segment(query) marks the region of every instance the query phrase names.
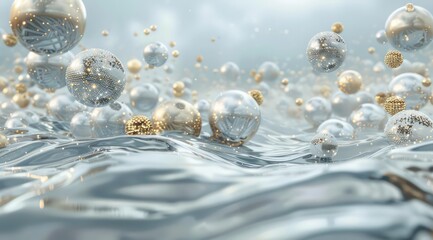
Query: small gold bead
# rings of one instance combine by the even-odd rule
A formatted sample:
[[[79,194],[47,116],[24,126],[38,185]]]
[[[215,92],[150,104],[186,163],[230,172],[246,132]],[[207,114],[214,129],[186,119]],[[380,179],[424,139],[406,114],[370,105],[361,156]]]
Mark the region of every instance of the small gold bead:
[[[153,135],[154,133],[153,127],[151,121],[145,116],[134,116],[125,123],[125,133],[128,135]]]
[[[157,26],[156,25],[152,25],[149,27],[151,31],[156,31],[157,30]]]
[[[172,53],[172,56],[175,58],[179,57],[180,53],[178,50],[174,50]]]
[[[432,83],[430,78],[424,78],[422,81],[423,86],[428,87],[432,84],[430,83]]]
[[[109,32],[107,30],[103,30],[101,33],[101,35],[105,37],[109,36]]]
[[[9,47],[14,47],[17,43],[17,39],[15,35],[11,34],[3,34],[2,37],[4,44]]]
[[[174,47],[176,46],[176,42],[174,41],[170,41],[169,46],[173,48]]]
[[[296,105],[298,106],[302,106],[304,102],[302,98],[297,98],[295,101]]]
[[[16,74],[20,74],[23,73],[23,69],[24,70],[22,66],[18,65],[14,67],[14,71]]]
[[[140,60],[136,59],[132,59],[127,62],[127,67],[130,73],[135,74],[139,73],[142,67],[142,64]]]
[[[400,66],[403,62],[403,56],[400,52],[395,50],[390,50],[392,51],[388,51],[386,55],[385,54],[384,63],[390,68],[396,68]]]
[[[17,104],[20,108],[26,108],[30,103],[30,99],[27,94],[22,94],[18,93],[13,96],[12,101]]]
[[[147,28],[143,30],[143,32],[145,35],[149,35],[151,31],[149,30],[151,29],[147,29]]]
[[[27,88],[25,84],[23,83],[19,83],[15,85],[15,88],[17,92],[21,94],[26,92],[27,90]]]
[[[173,95],[178,98],[183,96],[184,95],[184,91],[174,91],[173,89]]]
[[[178,92],[183,92],[185,88],[185,86],[184,82],[180,81],[176,81],[178,82],[173,83],[173,87],[172,85],[173,91]]]
[[[203,56],[199,55],[196,57],[196,62],[198,63],[202,63],[203,59]]]
[[[258,105],[262,105],[263,101],[264,101],[264,97],[262,93],[260,92],[262,91],[256,90],[252,90],[247,93],[256,101]]]
[[[374,47],[369,47],[368,50],[369,55],[370,54],[374,54],[376,51]]]
[[[289,83],[289,79],[287,78],[285,78],[281,80],[281,84],[284,86],[287,86]]]
[[[344,29],[344,27],[341,23],[337,22],[333,24],[331,28],[333,32],[337,33],[338,34],[342,33]]]
[[[260,73],[256,73],[254,77],[254,78],[256,82],[257,83],[258,83],[262,82],[263,78],[263,74],[259,72]]]
[[[388,98],[387,98],[384,105],[385,110],[391,115],[395,115],[397,113],[406,109],[406,105],[404,99],[400,97],[396,96],[392,96]]]
[[[408,3],[407,5],[406,3],[406,11],[409,12],[413,12],[415,9],[413,4],[412,3]]]

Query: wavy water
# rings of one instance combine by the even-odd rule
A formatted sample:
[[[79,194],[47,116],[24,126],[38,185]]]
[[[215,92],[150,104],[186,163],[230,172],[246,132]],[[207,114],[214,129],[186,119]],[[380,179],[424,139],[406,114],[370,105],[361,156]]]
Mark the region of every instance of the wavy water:
[[[102,139],[75,140],[67,136],[67,126],[45,120],[25,130],[20,129],[4,131],[14,143],[0,151],[0,239],[117,239],[121,240],[140,239],[431,239],[433,235],[433,213],[432,170],[433,142],[405,149],[393,149],[383,136],[342,143],[336,157],[331,161],[324,162],[310,156],[307,143],[314,133],[307,130],[298,130],[276,129],[275,125],[265,120],[256,138],[244,147],[232,148],[214,142],[208,138],[209,132],[203,133],[201,139],[174,133],[164,136],[124,136]],[[53,134],[64,129],[64,135]]]

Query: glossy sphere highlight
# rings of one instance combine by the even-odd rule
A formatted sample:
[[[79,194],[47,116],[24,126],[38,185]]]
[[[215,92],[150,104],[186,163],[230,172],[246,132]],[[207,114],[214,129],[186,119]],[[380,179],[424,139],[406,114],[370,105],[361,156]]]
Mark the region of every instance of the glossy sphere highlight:
[[[75,138],[91,138],[92,134],[90,123],[90,113],[86,112],[80,112],[76,114],[75,114],[70,123],[70,130],[72,134]]]
[[[236,64],[232,62],[228,62],[221,66],[220,71],[221,74],[224,80],[234,81],[238,79],[240,75],[240,70],[237,64]]]
[[[148,45],[144,48],[143,57],[144,55],[145,62],[151,66],[158,67],[164,65],[168,58],[168,51],[167,47],[163,44],[159,42],[155,42]]]
[[[330,134],[326,133],[318,133],[318,134],[314,136],[310,143],[310,150],[312,155],[321,158],[330,158],[334,157],[337,153],[338,149],[338,145],[336,140],[334,136]]]
[[[425,106],[429,99],[431,92],[431,87],[425,87],[423,84],[424,77],[418,74],[414,73],[403,73],[394,78],[388,85],[388,91],[397,96],[403,98],[406,104],[406,109],[413,109],[417,110]]]
[[[261,74],[262,80],[267,81],[275,81],[280,75],[280,70],[277,64],[276,64],[272,62],[264,62],[259,68],[258,73]]]
[[[261,119],[261,114],[260,109],[256,101],[251,96],[244,92],[236,90],[232,90],[221,93],[216,99],[211,106],[209,114],[209,122],[214,135],[214,138],[222,142],[231,146],[239,146],[249,141],[256,133],[260,125]]]
[[[366,103],[368,104],[363,104],[356,110],[350,115],[349,120],[352,125],[357,128],[363,128],[378,129],[383,128],[386,122],[387,118],[386,112],[380,107],[374,104],[372,104]]]
[[[70,96],[64,95],[59,95],[54,97],[48,102],[47,106],[47,110],[48,114],[52,116],[56,119],[60,121],[65,121],[69,122],[75,114],[81,111],[82,109],[82,105],[81,105],[77,102]]]
[[[383,45],[387,43],[388,41],[385,30],[381,30],[377,32],[376,35],[376,39],[378,43],[383,44]]]
[[[385,127],[385,133],[389,141],[397,145],[407,145],[420,143],[426,141],[433,139],[433,121],[425,114],[421,112],[412,110],[406,110],[398,113],[389,119]]]
[[[329,119],[322,123],[318,128],[316,132],[319,133],[326,133],[330,134],[334,136],[338,139],[350,140],[354,138],[355,136],[355,130],[352,126],[352,125],[344,121],[336,119]]]
[[[309,99],[305,104],[303,110],[305,119],[312,125],[315,126],[321,125],[320,124],[325,121],[328,120],[331,115],[332,111],[330,102],[327,100],[321,97],[316,97]]]
[[[71,63],[67,69],[66,74],[66,81],[69,92],[81,103],[87,106],[94,107],[101,107],[110,104],[119,98],[125,86],[125,73],[123,65],[116,56],[107,51],[99,49],[89,49],[78,54]]]
[[[12,5],[10,13],[10,22],[12,30],[22,45],[29,50],[38,54],[45,55],[55,55],[64,53],[70,50],[77,45],[83,36],[86,24],[86,10],[81,0],[15,0]]]
[[[321,32],[316,35],[312,38],[308,44],[307,49],[307,56],[310,63],[314,70],[318,72],[330,72],[334,71],[340,67],[345,60],[347,48],[345,43],[342,37],[336,33],[330,32]]]
[[[129,95],[130,99],[131,106],[135,109],[136,109],[142,112],[146,112],[151,110],[157,105],[159,98],[159,94],[158,90],[153,84],[147,83],[146,84],[140,85],[133,88],[131,90]]]
[[[351,70],[347,70],[349,71],[345,71],[339,75],[338,82],[338,86],[341,92],[348,94],[352,94],[357,93],[360,89],[362,85],[362,77],[359,73],[359,72]]]

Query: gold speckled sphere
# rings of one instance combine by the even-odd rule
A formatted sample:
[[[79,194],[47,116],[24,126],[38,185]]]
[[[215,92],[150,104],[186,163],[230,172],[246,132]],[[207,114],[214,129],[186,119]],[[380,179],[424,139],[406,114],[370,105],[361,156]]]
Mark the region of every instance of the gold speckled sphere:
[[[142,64],[140,60],[136,59],[132,59],[127,62],[127,67],[130,73],[134,74],[138,74],[140,71],[142,67]]]
[[[199,136],[201,131],[202,123],[201,115],[195,107],[189,103],[183,100],[179,99],[171,99],[160,104],[155,110],[152,117],[154,127],[156,132],[160,133],[168,131],[180,131],[190,135]]]
[[[400,52],[395,50],[392,50],[387,52],[384,59],[384,63],[390,68],[396,68],[400,66],[403,62],[403,56]]]
[[[144,116],[138,115],[140,116],[135,116],[128,120],[125,124],[125,133],[128,135],[151,135],[154,133],[152,123],[146,116]]]
[[[424,78],[422,81],[423,86],[428,87],[432,84],[430,83],[432,83],[430,78]]]
[[[260,92],[262,91],[256,90],[252,90],[247,93],[256,101],[258,105],[262,105],[263,101],[264,101],[264,97],[262,93]]]
[[[180,56],[180,52],[178,50],[174,50],[172,53],[172,55],[175,59],[176,58]]]
[[[391,115],[395,115],[397,113],[406,109],[406,105],[404,99],[400,97],[396,96],[392,96],[388,98],[387,98],[384,105],[385,110]]]
[[[151,29],[147,29],[147,28],[143,30],[143,32],[145,35],[149,35],[151,31],[149,30]]]
[[[6,136],[2,134],[0,134],[0,148],[4,148],[5,147],[9,144],[8,140]]]
[[[18,39],[17,41],[16,35],[15,37],[13,34],[3,34],[2,37],[4,44],[9,47],[14,47],[17,43]]]
[[[297,98],[295,101],[295,104],[298,106],[302,106],[304,102],[305,101],[301,98]]]
[[[357,92],[361,89],[362,83],[362,77],[358,72],[351,70],[347,70],[349,71],[345,71],[339,75],[338,82],[338,87],[340,91],[346,94],[353,94]]]
[[[344,27],[341,23],[337,22],[333,24],[331,28],[332,31],[338,34],[342,33],[344,29]]]
[[[13,96],[12,101],[18,105],[18,106],[22,108],[26,108],[30,103],[30,99],[28,95],[26,94],[22,94],[18,93]]]
[[[15,85],[15,88],[17,92],[21,94],[27,92],[27,88],[25,84],[23,83],[19,83]]]

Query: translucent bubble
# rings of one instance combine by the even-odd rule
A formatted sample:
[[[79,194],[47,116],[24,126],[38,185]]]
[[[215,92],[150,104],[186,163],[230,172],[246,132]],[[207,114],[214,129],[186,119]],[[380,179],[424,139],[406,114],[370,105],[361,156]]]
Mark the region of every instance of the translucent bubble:
[[[276,64],[272,62],[264,62],[259,68],[258,73],[261,74],[263,80],[266,81],[273,81],[277,80],[280,75],[280,70],[277,64]]]
[[[224,79],[224,80],[233,81],[237,80],[239,78],[240,74],[240,69],[237,64],[236,64],[232,62],[228,62],[221,66],[220,71],[221,74]]]
[[[347,117],[359,106],[355,96],[353,95],[348,95],[341,92],[336,92],[331,98],[332,108],[332,112],[336,115],[342,117]]]
[[[52,116],[57,120],[61,121],[65,121],[69,122],[74,115],[82,110],[82,105],[81,105],[70,96],[64,95],[57,95],[50,100],[47,105],[47,113]]]
[[[397,145],[407,145],[421,143],[433,139],[433,121],[425,114],[421,112],[413,110],[406,110],[398,113],[389,119],[385,127],[384,131],[389,141]]]
[[[337,153],[338,149],[338,145],[336,140],[334,136],[330,134],[326,133],[318,133],[318,134],[314,136],[310,143],[310,150],[312,155],[321,158],[330,158],[334,157]]]
[[[305,118],[311,125],[316,126],[320,125],[324,121],[328,120],[332,113],[331,105],[329,101],[321,97],[313,97],[306,102],[303,109],[304,116]]]
[[[115,110],[108,106],[100,108],[95,108],[90,114],[90,124],[92,131],[92,137],[101,138],[116,136],[125,134],[124,127],[125,123],[133,116],[131,109],[123,103],[118,103],[122,106],[120,110]]]
[[[154,85],[149,83],[146,83],[132,88],[129,95],[130,99],[131,106],[136,109],[142,112],[150,111],[151,110],[157,105],[159,98],[159,94],[158,90]]]
[[[308,44],[307,51],[308,60],[315,71],[320,72],[330,72],[334,71],[340,67],[343,63],[345,59],[347,50],[345,42],[341,36],[333,32],[322,32],[317,34],[312,38]]]
[[[385,124],[387,119],[387,115],[385,111],[380,107],[374,104],[366,103],[368,104],[363,104],[356,110],[350,115],[349,120],[352,125],[357,128],[368,129],[382,129]]]
[[[429,45],[433,38],[433,17],[429,11],[419,6],[414,6],[414,11],[408,11],[406,7],[402,7],[393,12],[388,18],[385,25],[385,29],[388,40],[393,47],[402,51],[412,51],[421,49]]]
[[[165,64],[167,60],[169,55],[167,47],[163,44],[159,42],[153,42],[155,43],[148,44],[144,49],[143,55],[146,63],[150,65],[150,66],[159,67]]]
[[[423,76],[427,77],[429,75],[427,67],[424,63],[420,62],[416,62],[412,63],[409,61],[405,59],[404,59],[402,64],[400,67],[393,69],[392,70],[394,76],[397,76],[404,73],[416,73]]]
[[[86,10],[81,0],[69,0],[66,5],[64,0],[17,0],[13,2],[10,13],[10,24],[13,31],[22,45],[32,52],[43,55],[51,55],[60,54],[68,51],[77,45],[83,36],[85,30],[86,20]]]
[[[36,93],[32,98],[32,105],[37,108],[45,108],[46,106],[46,105],[50,99],[50,96],[48,94],[44,93]]]
[[[383,44],[383,45],[387,43],[388,41],[385,30],[381,30],[377,32],[376,35],[376,39],[378,43]]]
[[[418,74],[414,73],[403,73],[394,78],[388,85],[388,91],[395,95],[400,97],[405,100],[407,109],[413,109],[417,110],[425,106],[429,99],[431,92],[431,87],[425,87],[423,84],[424,77]]]
[[[75,138],[91,138],[92,136],[92,130],[90,124],[90,113],[86,112],[80,112],[76,114],[75,114],[70,123],[70,130],[72,134]]]
[[[202,99],[198,101],[195,105],[196,109],[200,112],[201,115],[207,115],[209,111],[210,107],[210,105],[209,101],[205,100],[206,99]]]
[[[64,87],[66,84],[65,76],[67,67],[75,56],[70,52],[60,55],[52,57],[44,56],[40,55],[30,52],[27,56],[26,61],[28,75],[36,82],[36,84],[40,87],[44,89],[46,88],[57,89]]]
[[[316,132],[319,133],[327,133],[332,135],[339,139],[352,140],[355,136],[355,130],[352,126],[352,125],[344,121],[336,119],[329,119],[322,123],[318,128]]]
[[[262,82],[258,84],[256,88],[258,90],[264,95],[262,96],[268,96],[271,90],[271,89],[267,83],[266,82]]]
[[[67,69],[66,74],[66,81],[68,89],[73,96],[81,103],[87,106],[94,107],[101,107],[110,104],[119,98],[125,86],[125,73],[123,65],[116,56],[107,51],[99,49],[90,49],[77,54],[76,56]]]
[[[358,105],[361,105],[365,103],[374,103],[374,97],[369,93],[364,91],[360,91],[362,92],[359,92],[355,95],[356,101]]]
[[[260,109],[256,101],[248,94],[244,92],[236,90],[230,90],[220,94],[212,104],[209,113],[209,122],[215,138],[224,143],[234,146],[239,146],[249,141],[256,133],[260,125],[261,119],[261,114]]]

